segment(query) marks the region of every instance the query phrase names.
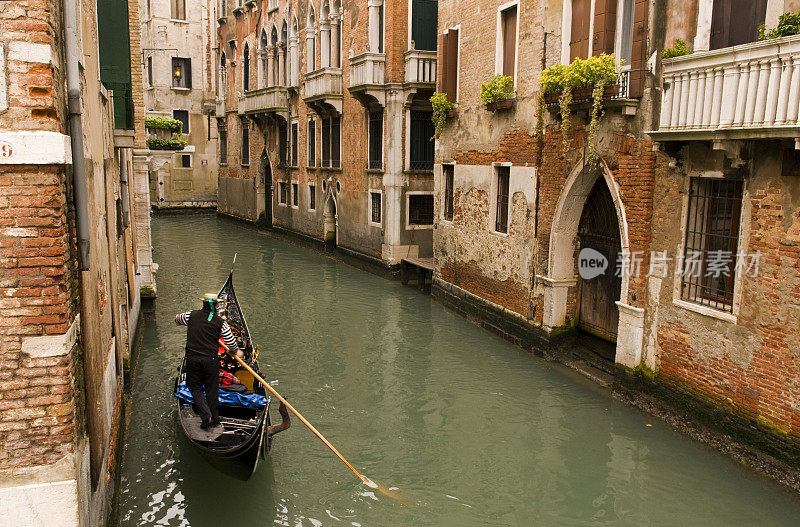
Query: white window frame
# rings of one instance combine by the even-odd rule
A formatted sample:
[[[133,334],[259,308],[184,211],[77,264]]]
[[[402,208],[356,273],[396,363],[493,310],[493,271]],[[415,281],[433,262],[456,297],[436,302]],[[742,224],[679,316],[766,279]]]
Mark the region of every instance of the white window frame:
[[[445,165],[453,167],[453,199],[455,199],[455,182],[456,180],[455,175],[456,163],[454,162],[446,162],[439,164],[440,191],[441,197],[440,208],[439,206],[440,214],[439,221],[452,225],[454,220],[449,220],[445,218],[445,202],[446,184],[444,167]]]
[[[502,16],[502,12],[512,7],[516,6],[517,12],[516,34],[515,43],[514,86],[516,90],[518,79],[519,47],[519,33],[521,12],[519,0],[513,0],[501,5],[497,9],[495,67],[495,74],[502,74],[503,68],[503,47]],[[461,35],[459,35],[459,44],[460,46]],[[568,2],[565,0],[565,4]]]
[[[317,163],[317,157],[319,153],[320,143],[319,145],[320,131],[320,120],[315,119],[312,115],[309,115],[306,122],[307,126],[306,130],[307,134],[306,141],[306,166],[310,168],[315,168],[319,166]],[[314,136],[313,140],[314,144],[314,154],[313,159],[310,158],[308,148],[309,125],[312,121],[314,124]]]
[[[281,186],[289,184],[285,181],[277,181],[277,193],[276,191],[277,197],[277,202],[278,206],[289,207],[289,201],[291,198],[290,193],[291,195],[291,188],[287,188],[286,197],[287,195],[287,201],[283,202],[282,199]]]
[[[490,196],[488,224],[488,229],[490,233],[498,236],[505,237],[509,236],[512,223],[513,197],[511,190],[511,178],[513,163],[509,162],[493,162],[491,166],[491,179]],[[507,167],[509,170],[509,192],[507,222],[507,229],[509,232],[501,232],[496,230],[498,182],[498,167]]]
[[[568,65],[570,62],[570,46],[571,36],[572,14],[572,0],[564,0],[562,12],[562,38],[561,65]],[[588,50],[588,56],[592,56],[593,50],[594,21],[595,15],[595,0],[590,0],[590,7],[589,41]]]
[[[300,205],[300,186],[298,180],[291,180],[290,185],[289,192],[289,196],[291,208],[295,209],[299,209]],[[294,204],[296,197],[297,205]]]
[[[631,69],[631,63],[621,64],[621,50],[623,31],[623,7],[626,0],[617,0],[617,11],[615,31],[615,39],[614,50],[617,70],[626,71]],[[633,2],[633,8],[631,24],[631,37],[633,41],[635,13],[635,0],[629,0]],[[594,8],[594,4],[592,4],[592,11]]]
[[[434,191],[407,191],[405,201],[406,208],[405,219],[405,230],[432,230],[436,222],[435,207],[435,195]],[[431,195],[434,201],[434,214],[433,223],[430,225],[418,225],[410,223],[410,195]]]
[[[383,194],[382,189],[376,189],[370,188],[368,192],[367,221],[370,226],[377,227],[382,227],[383,224],[384,212]],[[372,221],[372,194],[380,194],[381,210],[380,208],[381,221],[378,223]]]
[[[447,28],[444,32],[445,35],[451,30],[457,30],[459,36],[457,54],[458,58],[457,60],[456,83],[456,100],[452,102],[457,106],[460,96],[460,80],[461,60],[462,52],[461,54],[462,32],[462,27],[460,23],[458,25]],[[519,27],[519,19],[517,25]],[[518,29],[516,33],[519,33]]]
[[[309,197],[307,211],[312,212],[316,212],[318,208],[317,206],[316,193],[316,182],[307,182],[307,188]],[[314,208],[311,208],[311,195],[313,194],[315,195]]]

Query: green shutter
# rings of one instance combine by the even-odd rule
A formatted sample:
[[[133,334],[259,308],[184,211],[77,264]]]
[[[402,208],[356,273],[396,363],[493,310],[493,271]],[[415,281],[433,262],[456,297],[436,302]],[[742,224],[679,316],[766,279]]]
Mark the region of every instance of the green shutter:
[[[130,39],[129,28],[128,5],[126,0],[97,0],[97,15],[99,30],[100,70],[101,83],[113,93],[115,129],[134,129],[131,72]]]
[[[414,49],[434,51],[437,49],[438,4],[436,0],[413,0],[412,7],[412,38],[415,44]]]

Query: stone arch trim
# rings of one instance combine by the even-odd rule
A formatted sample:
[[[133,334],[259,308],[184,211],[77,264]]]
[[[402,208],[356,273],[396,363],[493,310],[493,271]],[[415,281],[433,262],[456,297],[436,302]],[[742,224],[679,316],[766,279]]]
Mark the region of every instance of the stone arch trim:
[[[565,183],[557,203],[551,229],[548,253],[548,277],[555,280],[575,279],[573,249],[581,214],[587,197],[598,177],[603,177],[611,194],[616,212],[622,254],[628,254],[630,250],[629,236],[626,212],[619,188],[610,169],[603,159],[599,159],[599,163],[596,169],[584,164],[575,167]],[[629,278],[623,275],[620,301],[628,302]],[[610,266],[616,263],[610,261]]]

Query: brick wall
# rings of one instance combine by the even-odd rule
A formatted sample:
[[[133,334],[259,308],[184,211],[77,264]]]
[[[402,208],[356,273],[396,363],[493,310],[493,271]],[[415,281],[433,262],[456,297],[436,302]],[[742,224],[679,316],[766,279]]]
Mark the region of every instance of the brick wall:
[[[22,339],[29,336],[65,334],[76,312],[75,267],[67,231],[67,201],[64,169],[52,166],[28,166],[0,172],[0,266],[3,270],[0,291],[0,324],[2,363],[0,370],[0,445],[0,469],[54,463],[73,449],[74,439],[73,367],[73,352],[64,356],[34,358],[28,353],[22,353]]]

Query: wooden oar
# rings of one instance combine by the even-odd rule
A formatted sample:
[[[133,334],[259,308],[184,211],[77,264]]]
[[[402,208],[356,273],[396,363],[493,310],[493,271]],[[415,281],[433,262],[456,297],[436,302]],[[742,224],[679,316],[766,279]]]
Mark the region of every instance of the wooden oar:
[[[249,372],[282,403],[294,414],[344,463],[351,469],[362,482],[371,488],[379,491],[387,496],[404,504],[408,503],[389,490],[381,487],[355,469],[327,439],[267,382],[246,363],[239,357],[232,353],[224,343],[220,341],[220,343],[231,356],[243,367]]]

